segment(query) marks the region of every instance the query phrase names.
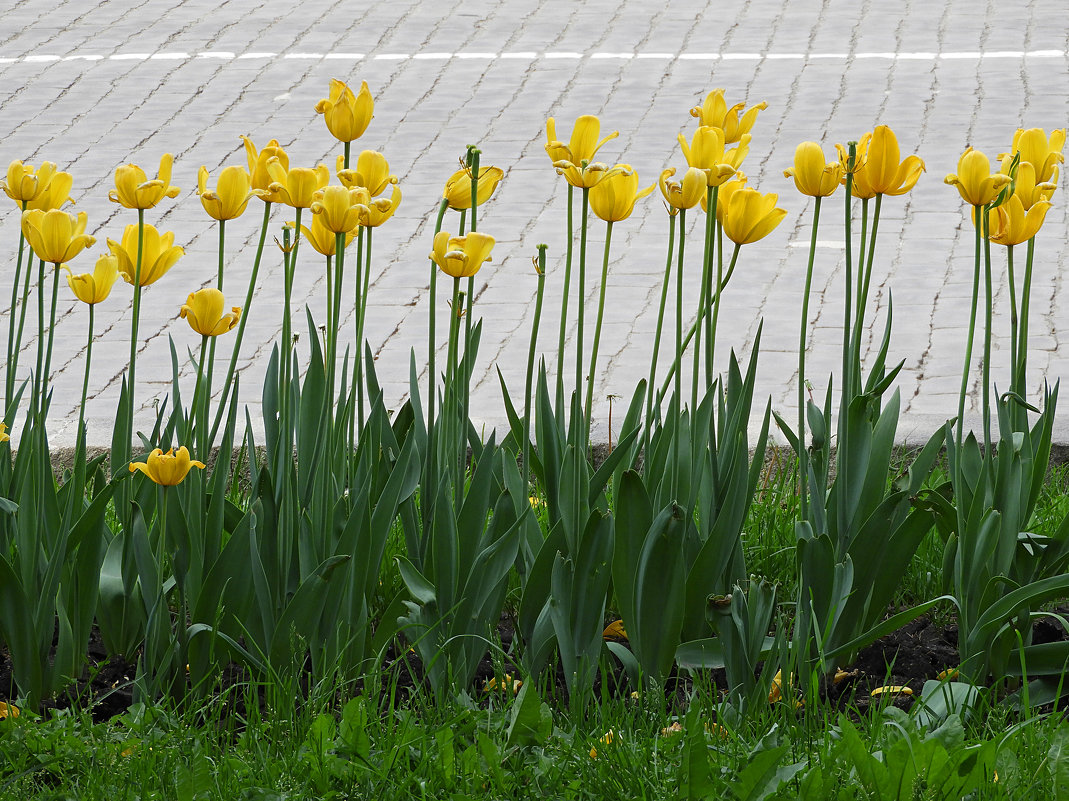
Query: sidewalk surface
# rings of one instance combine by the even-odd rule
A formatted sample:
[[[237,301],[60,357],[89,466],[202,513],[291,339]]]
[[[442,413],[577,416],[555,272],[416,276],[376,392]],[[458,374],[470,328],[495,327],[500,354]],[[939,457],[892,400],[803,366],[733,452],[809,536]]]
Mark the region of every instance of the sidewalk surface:
[[[146,221],[174,233],[186,256],[143,296],[137,394],[140,426],[150,426],[154,402],[166,397],[171,374],[170,337],[182,363],[183,394],[193,394],[189,353],[200,341],[177,313],[189,292],[215,283],[217,230],[196,197],[197,169],[245,163],[241,134],[261,145],[279,138],[294,166],[331,165],[340,149],[312,108],[334,78],[370,84],[376,117],[353,149],[381,149],[399,178],[404,200],[396,216],[375,233],[367,334],[390,407],[407,398],[410,352],[426,387],[429,250],[441,190],[468,142],[480,145],[483,165],[500,165],[506,178],[479,216],[479,229],[497,238],[492,261],[476,277],[476,312],[485,323],[472,400],[473,418],[487,430],[504,423],[498,369],[520,404],[537,283],[530,261],[539,242],[550,245],[540,349],[554,366],[565,247],[565,186],[544,152],[546,118],[553,115],[565,140],[578,114],[599,114],[604,132],[620,131],[598,158],[632,164],[646,186],[667,166],[686,167],[675,137],[696,127],[687,111],[720,86],[730,101],[765,102],[743,170],[757,189],[778,194],[789,215],[771,237],[744,248],[720,313],[717,363],[723,369],[729,347],[747,354],[764,319],[758,398],[789,416],[794,402],[800,306],[813,207],[783,174],[799,141],[817,140],[827,152],[883,122],[896,130],[903,152],[922,156],[928,171],[910,195],[886,199],[879,228],[871,305],[878,323],[866,347],[873,351],[893,292],[892,361],[906,360],[900,379],[903,441],[923,439],[956,410],[971,299],[973,233],[957,191],[942,182],[969,144],[993,157],[1007,150],[1017,127],[1063,128],[1069,118],[1069,37],[1060,0],[858,2],[853,0],[622,2],[345,2],[255,3],[248,0],[148,0],[135,7],[118,0],[34,0],[0,6],[0,162],[50,160],[74,174],[74,210],[86,211],[97,245],[70,264],[75,272],[89,272],[107,237],[117,240],[137,214],[106,200],[116,166],[132,160],[154,176],[164,151],[175,154],[174,182],[183,192],[146,213]],[[666,250],[668,217],[657,192],[614,228],[594,416],[596,440],[607,441],[610,395],[615,429],[638,379],[647,374]],[[1039,238],[1032,289],[1030,388],[1069,375],[1067,292],[1067,196],[1063,180]],[[808,375],[819,398],[839,361],[844,261],[841,193],[823,206],[810,320]],[[88,410],[90,444],[108,444],[122,374],[127,367],[132,291],[121,281],[98,310]],[[88,312],[61,281],[55,341],[51,438],[55,447],[73,445],[83,373]],[[282,254],[268,244],[240,361],[242,399],[256,422],[269,351],[281,332]],[[242,304],[263,210],[255,199],[244,217],[227,225],[227,305]],[[295,331],[305,330],[305,303],[325,322],[323,257],[302,247],[293,298]],[[0,195],[0,338],[6,337],[19,217],[13,203]],[[994,376],[1008,375],[1010,323],[1004,249],[996,246]],[[587,320],[596,312],[604,225],[595,218],[590,233]],[[688,300],[697,296],[703,220],[691,213],[686,272]],[[26,375],[37,351],[32,332],[24,341],[19,373]],[[274,208],[271,235],[294,216],[289,208]],[[216,388],[232,341],[220,339]],[[31,292],[26,331],[36,332],[36,294]],[[445,297],[440,292],[438,332],[446,332]],[[345,342],[354,338],[351,310],[342,322]],[[1055,438],[1069,443],[1064,411]],[[978,371],[972,385],[973,413],[979,396]],[[307,334],[297,345],[307,360]]]

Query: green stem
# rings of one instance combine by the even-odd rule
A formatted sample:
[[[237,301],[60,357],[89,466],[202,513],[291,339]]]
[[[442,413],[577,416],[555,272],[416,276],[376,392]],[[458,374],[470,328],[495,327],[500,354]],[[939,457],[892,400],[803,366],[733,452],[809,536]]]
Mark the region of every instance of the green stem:
[[[1028,241],[1025,270],[1022,290],[1019,332],[1019,344],[1017,349],[1018,361],[1016,366],[1017,374],[1017,382],[1020,394],[1024,396],[1026,386],[1027,374],[1030,296],[1035,239],[1034,237]]]
[[[679,246],[677,261],[676,280],[676,307],[675,354],[674,366],[676,403],[682,408],[681,379],[681,370],[677,368],[683,358],[685,346],[682,337],[683,319],[682,315],[683,301],[683,272],[686,235],[685,221],[686,209],[680,209]],[[658,407],[660,404],[660,398],[658,398]]]
[[[38,331],[36,353],[36,365],[33,380],[33,402],[32,406],[35,417],[39,418],[43,407],[42,394],[42,379],[44,344],[44,279],[45,264],[44,260],[39,260],[38,273]]]
[[[207,429],[206,425],[207,411],[207,402],[205,396],[206,387],[204,383],[205,371],[205,363],[209,337],[202,334],[202,341],[200,351],[200,358],[197,365],[197,375],[191,409],[189,424],[187,428],[187,439],[193,439],[194,430],[196,434],[195,442],[199,454],[206,455],[206,449]]]
[[[805,436],[805,359],[807,344],[808,320],[808,308],[814,265],[821,199],[818,195],[815,199],[813,228],[803,296],[799,341],[798,398],[798,445],[800,492],[800,520],[807,521],[808,509],[808,454]]]
[[[350,140],[343,143],[343,169],[350,169],[350,156],[351,144]]]
[[[94,316],[95,304],[89,304],[89,322],[84,374],[77,432],[79,449],[81,448],[80,454],[85,454],[85,439],[84,424],[91,363],[93,342]]]
[[[653,403],[655,390],[656,370],[658,361],[663,322],[669,288],[671,283],[671,271],[673,262],[675,234],[675,215],[669,215],[669,231],[666,264],[659,303],[657,320],[647,388],[646,419],[644,428],[643,441],[644,467],[648,468],[649,460],[650,433],[653,421]],[[685,214],[685,210],[680,210],[680,214]]]
[[[532,331],[530,340],[525,384],[522,453],[523,486],[525,492],[530,492],[530,466],[529,462],[531,415],[531,403],[533,383],[534,363],[536,354],[544,292],[547,245],[538,245],[537,268],[538,272],[536,298]]]
[[[372,247],[372,228],[368,227],[362,231],[367,242],[363,242],[365,248],[363,266],[362,286],[360,292],[358,326],[357,334],[358,338],[356,360],[356,378],[359,389],[358,398],[358,405],[359,413],[358,422],[362,426],[365,419],[364,405],[365,365],[364,361],[366,310],[369,291]]]
[[[14,385],[13,362],[13,354],[17,355],[18,345],[15,336],[16,305],[18,298],[18,286],[22,268],[23,257],[26,241],[20,225],[19,230],[19,239],[15,273],[13,279],[9,312],[9,332],[7,344],[7,358],[5,364],[5,402],[9,404],[12,398]],[[20,205],[20,211],[25,212],[26,202],[22,201]]]
[[[1015,249],[1010,244],[1007,248],[1007,272],[1010,306],[1010,317],[1011,337],[1010,341],[1011,351],[1011,369],[1010,390],[1023,396],[1022,388],[1018,385],[1017,367],[1018,362],[1018,315],[1013,254]]]
[[[233,382],[238,358],[254,295],[255,287],[267,233],[271,203],[265,202],[260,236],[249,281],[245,302],[238,325],[236,336],[217,412],[213,421],[209,442],[214,442],[226,407]]]
[[[28,249],[26,262],[25,273],[21,302],[19,309],[19,320],[14,349],[9,366],[9,370],[11,385],[9,395],[14,393],[14,388],[17,375],[17,369],[25,326],[26,312],[28,305],[34,255],[33,249]],[[14,308],[11,315],[14,316]]]
[[[989,210],[985,207],[983,214],[984,273],[985,287],[985,324],[984,353],[982,369],[983,417],[985,444],[985,457],[990,454],[991,438],[990,387],[990,370],[992,323],[992,310],[993,300],[991,266],[989,216]]]
[[[124,433],[123,447],[127,457],[131,453],[133,430],[133,419],[136,413],[135,397],[136,393],[136,361],[140,312],[141,292],[141,271],[143,258],[144,236],[144,209],[138,209],[138,240],[134,280],[132,321],[128,396],[129,400],[129,415],[128,424]]]
[[[857,333],[854,343],[854,353],[855,363],[860,364],[860,355],[861,341],[872,271],[875,247],[883,195],[877,194],[873,212],[872,227],[866,256],[864,273],[863,277],[859,277],[857,305],[855,312],[855,329]],[[860,387],[860,369],[857,378]],[[859,260],[859,271],[862,266]]]
[[[462,489],[461,455],[458,451],[458,437],[453,429],[457,421],[456,406],[458,393],[457,383],[457,356],[460,318],[457,313],[461,302],[460,277],[453,277],[452,303],[450,309],[450,325],[447,355],[447,369],[445,395],[446,408],[442,410],[447,422],[449,454],[447,458],[450,464],[450,470],[455,472],[454,481],[455,498],[459,505]]]
[[[586,280],[585,270],[589,207],[589,188],[583,186],[582,195],[582,206],[578,285],[577,314],[576,359],[576,371],[575,392],[577,398],[582,398],[583,376],[584,325],[586,294]],[[583,426],[574,424],[577,438],[582,436]],[[581,441],[581,445],[585,446],[585,441]],[[582,415],[582,408],[577,411]]]
[[[436,350],[436,289],[438,274],[438,265],[431,259],[430,264],[428,326],[428,420],[427,424],[428,440],[426,460],[426,469],[427,485],[422,499],[423,521],[423,530],[429,533],[437,491],[437,441],[435,421],[435,407],[437,391]],[[448,200],[443,198],[440,203],[434,231],[435,236],[441,231],[442,223],[448,207]]]
[[[56,314],[59,277],[61,266],[58,262],[54,266],[50,310],[49,325],[47,339],[47,345],[44,366],[43,378],[42,409],[47,398],[50,379],[50,371],[56,321]]]
[[[854,392],[853,372],[850,356],[852,352],[851,308],[853,301],[852,276],[853,272],[852,209],[853,174],[856,162],[856,141],[848,144],[849,152],[845,184],[844,223],[845,229],[845,273],[844,318],[842,349],[841,398],[839,409],[839,421],[846,420]],[[843,540],[848,529],[846,517],[848,508],[846,487],[850,485],[849,470],[850,466],[849,425],[839,424],[839,441],[836,454],[837,466],[837,476],[841,476],[842,482],[839,486],[845,490],[837,492],[837,509],[839,540]]]
[[[593,388],[596,376],[596,366],[603,320],[607,285],[609,258],[613,222],[608,220],[607,225],[600,285],[598,309],[591,352],[590,364],[587,379],[586,406],[586,438],[589,442],[589,434],[592,422],[593,394]]]
[[[563,381],[566,332],[568,317],[569,296],[572,267],[573,249],[573,186],[568,183],[567,198],[567,232],[565,270],[562,292],[559,335],[556,367],[557,375],[557,396],[558,406],[563,403]]]
[[[706,311],[711,305],[711,271],[713,242],[712,238],[715,218],[715,211],[713,207],[713,187],[707,187],[706,204],[706,223],[704,239],[703,264],[697,316],[698,326],[695,332],[695,345],[693,357],[693,364],[691,398],[691,407],[692,411],[697,408],[698,400],[698,388],[700,380],[700,370],[702,359],[702,334],[705,323]]]
[[[717,293],[715,301],[718,308],[723,279],[722,270],[722,251],[717,247],[720,243],[714,234],[720,230],[716,218],[716,211],[719,187],[712,187],[711,199],[707,200],[709,211],[707,218],[707,226],[713,226],[706,233],[707,237],[708,257],[710,261],[710,281],[711,281],[713,252],[715,248],[717,261],[717,275],[716,279]],[[706,322],[705,365],[706,389],[712,385],[715,367],[715,344],[717,315],[715,310],[711,317],[706,313]],[[706,291],[709,302],[713,303],[711,282]]]

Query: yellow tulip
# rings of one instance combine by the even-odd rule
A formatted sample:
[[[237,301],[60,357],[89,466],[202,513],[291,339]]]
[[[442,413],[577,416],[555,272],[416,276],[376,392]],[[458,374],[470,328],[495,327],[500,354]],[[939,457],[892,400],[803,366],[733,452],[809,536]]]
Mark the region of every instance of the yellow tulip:
[[[5,442],[10,440],[10,436],[7,432],[8,428],[6,423],[0,422],[0,442]]]
[[[1011,181],[1009,176],[1001,173],[991,174],[989,158],[981,152],[969,146],[959,159],[957,167],[958,174],[948,174],[944,180],[947,185],[955,185],[964,201],[974,206],[985,205],[994,201],[1003,187]]]
[[[361,208],[361,225],[372,228],[379,227],[393,216],[400,204],[402,197],[400,187],[394,186],[390,199],[380,198],[374,199]]]
[[[223,293],[217,289],[209,287],[201,289],[188,295],[187,302],[180,307],[180,317],[187,319],[192,330],[203,336],[215,337],[230,331],[238,324],[242,311],[240,307],[232,307],[231,312],[224,313],[225,301]]]
[[[330,83],[330,97],[319,101],[315,106],[316,113],[323,114],[327,128],[332,135],[341,142],[350,142],[360,137],[366,130],[373,116],[374,102],[366,81],[362,82],[359,94],[354,94],[348,85],[340,80],[332,79]]]
[[[784,171],[784,177],[793,177],[798,191],[803,194],[815,197],[826,197],[831,195],[839,185],[845,170],[840,162],[826,162],[820,145],[814,142],[804,142],[797,146],[794,159],[794,166]]]
[[[458,170],[448,179],[442,197],[448,201],[449,208],[456,210],[462,210],[471,208],[471,189],[472,179],[470,168]],[[477,191],[477,200],[479,205],[485,203],[493,194],[504,175],[503,169],[493,166],[479,168]]]
[[[28,203],[38,198],[46,189],[56,171],[56,165],[51,162],[43,162],[40,168],[36,169],[31,165],[24,165],[20,159],[10,163],[7,172],[5,181],[0,182],[0,186],[8,196],[18,204]]]
[[[169,271],[184,253],[183,248],[174,245],[174,232],[167,232],[161,235],[152,224],[145,224],[142,248],[142,261],[138,284],[142,287],[152,284]],[[110,251],[118,260],[118,268],[124,280],[131,285],[135,285],[138,247],[138,225],[132,224],[126,226],[120,243],[108,238],[107,243]]]
[[[1038,128],[1018,129],[1013,137],[1010,154],[999,154],[1000,160],[1017,152],[1021,153],[1021,161],[1031,163],[1035,168],[1037,180],[1041,182],[1057,181],[1057,164],[1064,162],[1063,150],[1066,139],[1066,129],[1054,129],[1048,137],[1043,129]]]
[[[268,170],[268,163],[272,158],[276,158],[284,169],[288,170],[289,164],[288,156],[275,138],[270,140],[263,150],[258,151],[250,138],[246,136],[241,136],[245,148],[252,189],[263,190],[268,193],[259,197],[268,202],[274,202],[268,188],[273,181]]]
[[[1049,200],[1055,190],[1059,172],[1058,167],[1054,167],[1050,181],[1037,182],[1036,171],[1033,165],[1026,161],[1019,161],[1014,185],[1014,195],[1019,198],[1025,211],[1029,210],[1033,205],[1041,200]],[[1000,172],[1008,175],[1012,164],[1012,155],[1003,153]]]
[[[113,254],[103,254],[97,260],[93,273],[87,273],[76,275],[72,274],[68,268],[67,282],[77,298],[86,304],[93,305],[106,300],[119,276],[118,260]]]
[[[746,175],[741,171],[737,171],[733,177],[719,187],[716,208],[716,217],[717,221],[723,224],[724,216],[724,210],[734,192],[744,187],[748,179]],[[701,207],[704,213],[708,213],[707,202],[707,197],[703,195],[701,202]]]
[[[208,186],[209,171],[202,165],[198,172],[198,192],[203,208],[213,219],[221,221],[235,219],[243,214],[250,199],[259,194],[267,194],[262,190],[252,190],[250,173],[242,166],[229,166],[224,168],[218,178],[216,191],[209,191]]]
[[[685,158],[690,166],[700,169],[705,173],[707,187],[719,186],[728,181],[740,166],[748,152],[750,139],[748,134],[741,135],[737,147],[725,153],[724,146],[725,142],[724,131],[719,128],[710,126],[700,126],[695,133],[689,146],[684,135],[680,132],[678,139]]]
[[[629,218],[638,199],[648,196],[655,190],[655,184],[639,191],[639,179],[637,173],[630,165],[622,164],[624,170],[616,173],[596,184],[591,190],[589,198],[590,207],[598,217],[607,222],[617,222]]]
[[[165,453],[159,448],[154,449],[148,457],[146,462],[130,462],[129,469],[131,473],[139,471],[145,474],[154,482],[163,486],[175,486],[182,482],[193,466],[204,470],[205,466],[201,461],[191,460],[188,450],[185,446],[181,446],[176,454],[172,448]]]
[[[863,199],[872,198],[879,194],[896,196],[904,194],[914,187],[925,168],[924,162],[916,155],[909,156],[904,160],[900,160],[900,148],[895,134],[888,126],[880,125],[871,132],[863,135],[858,143],[855,161],[856,167],[852,184],[852,196]],[[847,150],[841,145],[836,145],[845,171],[848,162]]]
[[[1015,193],[989,213],[989,238],[991,242],[1007,246],[1017,245],[1028,241],[1038,233],[1052,204],[1044,199],[1033,204],[1031,208],[1026,210],[1019,195]],[[977,216],[975,206],[972,215],[975,226]]]
[[[490,253],[495,242],[492,237],[475,231],[465,236],[455,237],[445,231],[441,231],[434,237],[432,253],[428,255],[443,272],[455,278],[463,278],[475,275],[485,261],[491,261]]]
[[[673,181],[667,180],[675,175],[676,171],[673,167],[662,171],[658,181],[661,192],[669,208],[669,214],[675,216],[679,210],[693,208],[705,199],[707,186],[705,172],[695,167],[689,167],[681,181]]]
[[[577,118],[568,146],[557,139],[554,117],[547,118],[547,142],[544,147],[555,167],[559,161],[566,161],[581,169],[584,161],[592,162],[597,151],[607,142],[620,135],[617,130],[599,140],[600,130],[600,120],[595,115],[584,115]]]
[[[267,186],[272,195],[273,202],[280,202],[295,208],[310,208],[313,202],[315,193],[327,186],[330,176],[329,170],[325,164],[320,164],[313,168],[297,168],[287,169],[279,158],[270,158],[266,167],[273,181]]]
[[[70,173],[62,171],[55,171],[45,188],[37,197],[27,203],[26,209],[38,209],[44,211],[59,209],[68,202],[73,202],[70,195],[73,184],[73,178]]]
[[[358,156],[355,169],[343,169],[344,163],[344,156],[338,156],[336,164],[336,171],[339,179],[344,186],[348,188],[365,187],[372,198],[383,193],[387,187],[398,182],[397,176],[391,174],[387,159],[380,151],[364,150]]]
[[[357,228],[360,223],[361,210],[367,208],[364,204],[368,199],[366,190],[355,188],[350,189],[339,185],[325,186],[314,193],[314,199],[310,207],[313,214],[320,217],[324,227],[332,233],[348,233]]]
[[[690,109],[691,116],[698,118],[700,126],[712,126],[724,130],[724,141],[728,144],[737,142],[752,129],[759,112],[767,108],[767,103],[761,102],[742,113],[745,103],[738,103],[728,108],[724,95],[724,89],[715,89],[707,95],[702,105]]]
[[[0,719],[11,718],[18,718],[20,713],[18,706],[4,702],[0,702]]]
[[[579,167],[567,161],[554,162],[557,173],[563,176],[568,183],[578,188],[591,188],[608,176],[611,168],[603,162],[588,163],[585,167]]]
[[[130,209],[146,209],[155,207],[165,197],[174,199],[180,193],[180,189],[169,184],[173,165],[173,154],[165,153],[162,157],[157,178],[149,180],[143,169],[135,164],[124,164],[115,170],[115,189],[108,192],[110,200]]]
[[[754,243],[765,237],[777,227],[786,215],[787,211],[776,206],[779,197],[775,193],[763,194],[756,190],[747,188],[739,188],[732,192],[727,202],[718,201],[718,213],[723,207],[723,233],[733,242],[738,245]]]
[[[39,210],[28,210],[22,213],[21,225],[22,231],[32,249],[39,259],[56,264],[62,264],[71,260],[84,249],[95,244],[95,238],[84,233],[87,225],[87,214],[81,211],[76,217],[60,210],[43,211]]]
[[[311,220],[311,225],[306,227],[303,223],[300,227],[305,240],[321,255],[333,257],[336,251],[336,234],[324,226],[322,216],[313,214]],[[357,228],[345,234],[345,247],[349,245],[355,237]],[[295,223],[291,222],[289,226],[293,227]]]

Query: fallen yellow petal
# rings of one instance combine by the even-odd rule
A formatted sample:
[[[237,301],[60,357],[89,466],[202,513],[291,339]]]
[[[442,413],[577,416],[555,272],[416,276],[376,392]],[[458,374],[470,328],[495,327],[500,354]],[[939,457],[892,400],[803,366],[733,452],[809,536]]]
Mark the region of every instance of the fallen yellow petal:
[[[870,696],[874,698],[884,694],[899,694],[909,696],[913,695],[912,689],[907,686],[887,685],[886,686],[878,687],[871,691]]]

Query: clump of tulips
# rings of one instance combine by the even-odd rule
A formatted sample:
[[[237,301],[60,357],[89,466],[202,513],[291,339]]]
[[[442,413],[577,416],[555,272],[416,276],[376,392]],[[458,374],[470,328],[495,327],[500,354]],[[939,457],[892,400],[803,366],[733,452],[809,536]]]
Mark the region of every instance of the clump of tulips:
[[[151,223],[155,208],[178,197],[172,156],[164,153],[155,178],[133,163],[119,166],[109,199],[138,216],[112,237],[90,273],[70,266],[97,243],[86,215],[66,212],[74,178],[51,164],[11,163],[2,187],[22,215],[9,310],[0,458],[0,636],[11,653],[19,694],[30,708],[62,689],[82,668],[90,628],[96,624],[109,652],[137,661],[136,693],[145,698],[205,693],[228,660],[237,660],[281,694],[308,664],[316,680],[374,681],[390,652],[415,653],[430,689],[440,697],[470,688],[514,582],[519,586],[511,661],[528,676],[559,664],[573,708],[582,710],[607,659],[619,664],[634,687],[659,688],[673,671],[723,668],[735,712],[812,689],[871,641],[942,603],[956,609],[961,681],[1003,681],[1014,664],[1055,685],[1069,651],[1032,645],[1030,622],[1044,604],[1069,596],[1069,523],[1047,539],[1027,533],[1050,453],[1057,387],[1045,389],[1042,410],[1027,403],[1029,314],[1035,248],[1058,181],[1065,131],[1020,130],[996,164],[971,147],[945,181],[958,189],[976,225],[973,295],[958,411],[901,470],[894,449],[900,406],[890,354],[891,302],[880,349],[862,359],[882,203],[911,191],[926,170],[919,155],[905,156],[891,128],[878,124],[828,157],[819,142],[802,142],[785,174],[811,203],[813,218],[800,315],[796,415],[765,408],[756,439],[751,429],[761,333],[748,357],[717,352],[719,312],[733,275],[746,269],[743,248],[771,234],[788,214],[777,195],[751,186],[743,170],[764,103],[729,105],[721,88],[689,111],[697,127],[678,138],[681,160],[648,182],[628,159],[608,157],[618,136],[585,114],[561,140],[554,117],[547,120],[545,150],[567,190],[561,278],[544,244],[534,252],[534,309],[521,407],[501,381],[509,428],[484,437],[471,423],[470,386],[482,335],[475,284],[496,261],[492,199],[505,174],[470,144],[443,189],[429,249],[426,373],[412,353],[408,401],[390,416],[365,339],[375,230],[393,219],[403,196],[384,153],[351,147],[371,129],[375,102],[366,81],[357,92],[336,79],[315,109],[340,147],[334,165],[294,166],[277,139],[259,147],[245,136],[246,163],[198,171],[196,195],[218,230],[218,267],[213,285],[193,287],[173,311],[198,335],[192,392],[183,396],[175,348],[170,402],[134,443],[141,305],[184,254],[180,237]],[[592,412],[613,263],[613,232],[657,189],[667,211],[666,255],[649,369],[630,396],[615,447],[601,465],[592,461]],[[775,586],[752,575],[746,556],[747,514],[759,486],[772,417],[794,453],[800,505],[794,524],[797,595],[777,606]],[[809,309],[819,228],[840,191],[846,244],[841,368],[820,399],[806,398]],[[60,271],[89,311],[75,466],[55,483],[46,432]],[[119,277],[132,287],[129,364],[119,393],[110,461],[86,456],[86,412],[97,304],[113,302]],[[264,449],[239,424],[237,366],[270,230],[282,252],[284,310],[262,392]],[[944,593],[886,616],[909,562],[925,536],[942,537]],[[263,216],[243,305],[230,305],[225,285],[226,233],[259,200]],[[991,244],[1004,246],[1011,313],[1011,371],[1000,395],[990,375],[995,268]],[[321,308],[307,309],[308,359],[299,359],[291,298],[298,261],[319,261],[326,281]],[[965,433],[978,311],[984,311],[980,434]],[[558,280],[562,293],[556,341],[545,356],[539,339],[546,283]],[[28,375],[19,369],[28,307],[36,300],[36,357]],[[951,465],[947,481],[933,481],[933,466],[944,449]],[[231,348],[220,387],[214,373],[217,347]],[[342,323],[351,318],[356,349],[341,351]],[[596,275],[587,263],[601,229],[602,261]],[[399,526],[404,549],[388,561],[388,540]],[[243,458],[251,476],[244,492],[237,484]],[[1023,272],[1013,259],[1020,245],[1027,245]]]

